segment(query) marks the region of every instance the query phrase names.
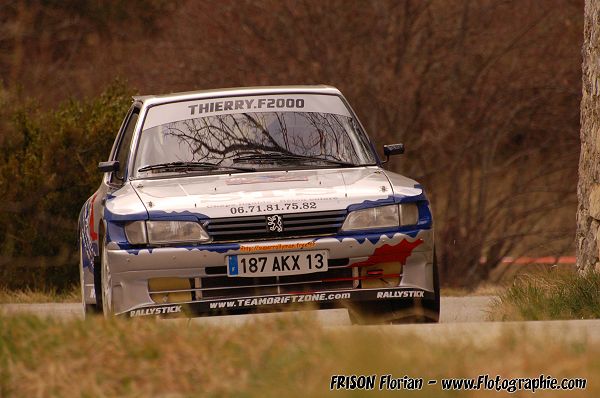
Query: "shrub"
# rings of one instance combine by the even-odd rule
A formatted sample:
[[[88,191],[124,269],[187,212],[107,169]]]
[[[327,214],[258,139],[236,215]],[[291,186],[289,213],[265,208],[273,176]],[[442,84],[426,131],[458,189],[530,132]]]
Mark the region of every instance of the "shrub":
[[[96,170],[97,161],[106,159],[117,131],[130,103],[131,90],[122,81],[111,84],[99,97],[80,101],[71,100],[59,105],[54,111],[42,112],[34,102],[25,102],[14,105],[2,104],[1,116],[4,122],[0,139],[0,195],[6,203],[0,213],[0,287],[44,289],[51,288],[64,289],[77,281],[77,218],[84,200],[97,188],[101,175]]]

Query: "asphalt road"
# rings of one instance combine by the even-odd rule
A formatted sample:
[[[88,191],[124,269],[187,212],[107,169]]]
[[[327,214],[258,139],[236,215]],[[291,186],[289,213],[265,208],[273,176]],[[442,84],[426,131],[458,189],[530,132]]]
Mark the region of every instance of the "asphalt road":
[[[441,297],[441,323],[476,322],[482,322],[487,320],[488,308],[495,296],[472,296],[468,297]],[[77,303],[45,303],[41,304],[0,304],[0,312],[7,313],[31,313],[40,316],[46,316],[62,318],[79,317],[83,316],[81,305]],[[196,319],[195,322],[224,325],[229,324],[242,324],[249,320],[290,315],[286,314],[267,314],[224,316]],[[346,310],[328,310],[314,312],[317,319],[325,326],[341,326],[350,325],[350,321]]]
[[[489,307],[495,298],[494,296],[469,296],[465,297],[442,297],[440,324],[420,324],[373,326],[352,326],[346,310],[335,310],[315,311],[314,314],[323,326],[345,332],[352,332],[360,328],[376,329],[384,333],[407,333],[414,334],[433,343],[448,340],[455,344],[462,339],[470,344],[477,344],[483,347],[496,342],[500,339],[510,338],[511,334],[543,336],[549,341],[566,340],[575,343],[600,342],[600,320],[537,321],[521,322],[489,322]],[[45,303],[43,304],[0,304],[0,312],[8,314],[21,313],[29,313],[63,319],[83,317],[81,305],[77,303]],[[190,321],[199,324],[224,326],[228,325],[239,326],[249,321],[276,317],[295,316],[293,312],[289,313],[245,315],[196,318]],[[178,320],[184,322],[188,320]]]

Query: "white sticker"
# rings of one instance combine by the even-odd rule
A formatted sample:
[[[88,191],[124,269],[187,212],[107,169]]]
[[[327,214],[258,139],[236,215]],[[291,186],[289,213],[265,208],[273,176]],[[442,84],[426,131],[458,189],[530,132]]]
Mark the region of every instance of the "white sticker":
[[[271,95],[217,98],[179,102],[155,106],[150,108],[147,114],[143,128],[144,130],[164,124],[207,116],[247,113],[276,112],[316,112],[334,114],[350,117],[350,112],[338,96],[331,95],[285,94],[283,95]]]

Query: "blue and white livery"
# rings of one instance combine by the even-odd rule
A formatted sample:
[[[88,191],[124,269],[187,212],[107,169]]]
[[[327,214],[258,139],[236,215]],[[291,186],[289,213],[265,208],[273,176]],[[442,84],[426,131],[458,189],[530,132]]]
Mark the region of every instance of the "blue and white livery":
[[[103,176],[99,189],[84,203],[79,219],[80,269],[83,303],[87,311],[126,316],[197,316],[297,309],[309,303],[312,308],[348,308],[353,321],[367,323],[439,320],[439,283],[434,250],[431,208],[422,186],[412,179],[387,171],[351,107],[336,88],[325,86],[291,86],[230,89],[136,97],[120,128],[108,161],[98,164]],[[404,152],[401,144],[383,146],[386,157]]]

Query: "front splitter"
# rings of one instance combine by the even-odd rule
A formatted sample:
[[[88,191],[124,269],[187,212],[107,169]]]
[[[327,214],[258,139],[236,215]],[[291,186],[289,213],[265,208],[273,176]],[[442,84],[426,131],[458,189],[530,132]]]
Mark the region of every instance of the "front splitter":
[[[271,312],[312,308],[348,308],[354,303],[364,302],[391,301],[404,301],[409,302],[415,299],[434,300],[434,293],[422,289],[399,287],[397,288],[337,290],[286,294],[227,298],[204,300],[189,302],[149,305],[136,308],[123,312],[117,315],[128,317],[142,317],[146,316],[161,317],[193,317],[240,314],[252,312]]]

